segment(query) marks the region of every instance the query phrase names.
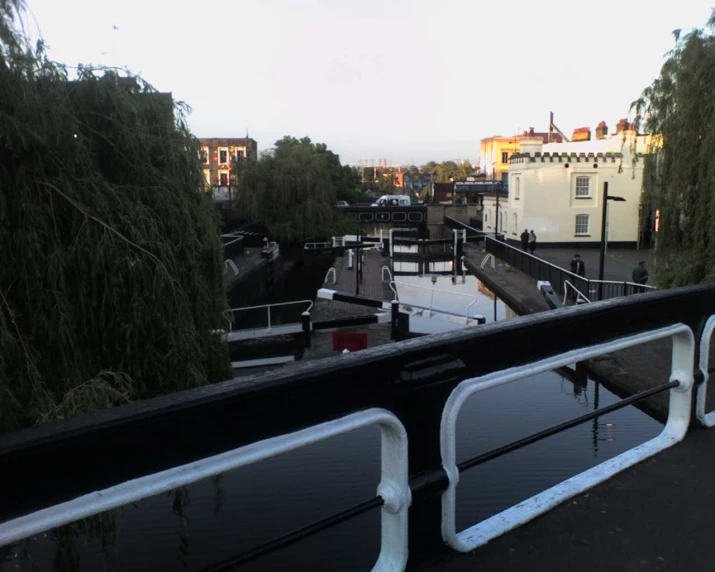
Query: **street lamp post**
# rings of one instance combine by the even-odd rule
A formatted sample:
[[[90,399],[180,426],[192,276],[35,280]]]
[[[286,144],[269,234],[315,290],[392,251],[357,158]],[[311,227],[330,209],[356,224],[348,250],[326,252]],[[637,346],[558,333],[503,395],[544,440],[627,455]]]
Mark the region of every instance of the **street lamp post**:
[[[601,233],[599,268],[598,278],[599,282],[598,297],[600,301],[602,298],[602,291],[604,275],[605,256],[606,246],[606,238],[607,216],[608,201],[611,200],[617,202],[624,202],[627,200],[619,196],[612,196],[608,195],[609,183],[604,181],[602,208]]]
[[[495,239],[498,240],[499,238],[498,232],[499,228],[499,193],[496,187],[496,162],[492,164],[493,168],[492,189],[496,194],[496,209],[495,232]]]

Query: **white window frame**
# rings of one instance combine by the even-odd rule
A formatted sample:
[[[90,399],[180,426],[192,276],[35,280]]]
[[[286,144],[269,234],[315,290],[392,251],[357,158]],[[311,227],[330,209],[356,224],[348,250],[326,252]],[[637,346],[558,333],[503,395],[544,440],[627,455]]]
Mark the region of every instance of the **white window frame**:
[[[591,177],[582,175],[578,175],[576,177],[575,198],[591,198]],[[580,186],[579,183],[581,181],[586,181],[586,186]],[[585,193],[583,192],[585,189]]]
[[[514,199],[516,200],[520,200],[520,177],[515,175],[514,180]]]
[[[221,165],[228,165],[230,162],[230,157],[229,148],[227,147],[219,147],[218,150],[218,164]],[[226,161],[221,162],[221,153],[223,150],[226,154]]]
[[[207,146],[201,146],[200,153],[200,159],[203,153],[203,159],[202,164],[205,165],[209,165],[210,163],[210,148]]]
[[[233,157],[237,162],[241,159],[245,159],[246,155],[246,152],[244,148],[236,148]],[[239,157],[239,153],[242,153],[241,157]]]
[[[204,169],[203,172],[206,183],[209,187],[211,185],[211,181],[210,174],[211,173],[209,169]]]
[[[219,186],[229,186],[230,184],[230,171],[228,170],[222,170],[220,171],[219,172]],[[222,180],[222,175],[226,174],[226,185],[223,185]]]
[[[575,236],[590,236],[590,214],[580,213],[575,216]],[[583,222],[579,223],[579,217],[585,217],[585,231],[579,232],[579,224],[581,224],[581,228],[583,228]]]

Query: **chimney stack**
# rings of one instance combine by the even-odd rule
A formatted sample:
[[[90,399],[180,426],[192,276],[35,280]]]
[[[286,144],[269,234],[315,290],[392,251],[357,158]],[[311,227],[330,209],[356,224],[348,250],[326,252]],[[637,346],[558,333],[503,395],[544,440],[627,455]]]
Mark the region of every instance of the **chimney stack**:
[[[619,121],[616,128],[617,129],[616,134],[620,133],[624,131],[627,131],[631,129],[631,125],[629,124],[625,118]]]
[[[581,127],[583,128],[578,128],[574,130],[573,134],[572,141],[576,142],[579,141],[591,141],[591,131],[590,127]]]
[[[606,121],[601,121],[598,125],[595,131],[596,131],[596,139],[598,140],[605,139],[608,134],[608,128],[605,122]]]

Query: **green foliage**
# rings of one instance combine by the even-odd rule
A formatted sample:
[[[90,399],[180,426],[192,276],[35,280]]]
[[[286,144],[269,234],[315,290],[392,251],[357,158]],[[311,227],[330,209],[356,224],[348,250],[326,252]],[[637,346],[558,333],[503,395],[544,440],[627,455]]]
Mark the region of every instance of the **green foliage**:
[[[713,34],[715,15],[714,11],[706,27],[684,35],[678,30],[674,34],[676,44],[662,67],[660,75],[632,105],[635,129],[642,128],[657,136],[653,160],[647,161],[644,179],[644,219],[655,220],[655,210],[660,210],[660,230],[657,234],[657,280],[659,285],[670,287],[715,280],[715,160],[715,38]]]
[[[341,166],[338,156],[327,149],[323,143],[314,144],[306,137],[299,140],[291,137],[285,137],[275,143],[275,149],[262,155],[257,161],[246,163],[239,183],[237,201],[239,210],[252,218],[262,220],[271,236],[281,241],[294,242],[313,237],[324,237],[345,232],[350,225],[336,205],[337,198],[336,189],[343,185],[351,184],[352,170]]]
[[[208,331],[223,327],[226,304],[222,247],[217,214],[208,197],[197,190],[203,183],[197,140],[191,136],[185,122],[185,109],[137,78],[123,78],[115,71],[80,68],[75,81],[69,81],[66,68],[48,61],[41,50],[31,52],[7,32],[12,22],[6,7],[17,7],[17,1],[0,0],[0,269],[0,430],[7,430],[221,380],[231,374],[226,345]]]

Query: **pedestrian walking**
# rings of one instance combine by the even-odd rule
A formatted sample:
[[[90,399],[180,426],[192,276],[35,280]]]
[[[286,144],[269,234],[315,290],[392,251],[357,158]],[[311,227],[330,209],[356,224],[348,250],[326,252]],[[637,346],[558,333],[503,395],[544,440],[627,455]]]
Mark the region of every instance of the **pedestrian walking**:
[[[637,267],[634,268],[632,274],[632,282],[643,285],[647,284],[649,277],[648,271],[645,266],[645,261],[640,261]]]
[[[571,272],[578,275],[578,276],[585,277],[585,263],[581,259],[579,254],[575,254],[573,258],[570,262],[570,266]]]
[[[526,228],[520,236],[521,241],[523,248],[524,251],[526,252],[528,248],[529,238],[530,237],[529,233],[527,229]]]
[[[528,247],[532,254],[533,255],[536,248],[536,245],[537,237],[533,229],[532,229],[529,234]]]
[[[573,258],[569,263],[571,272],[581,277],[585,277],[585,263],[581,259],[579,254],[575,254]],[[578,301],[577,287],[581,284],[573,284],[573,288],[571,291],[571,298],[574,302]]]

